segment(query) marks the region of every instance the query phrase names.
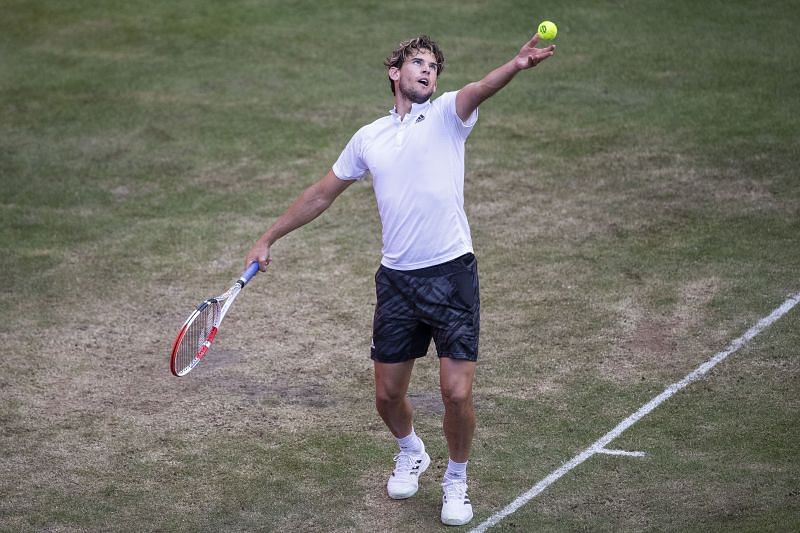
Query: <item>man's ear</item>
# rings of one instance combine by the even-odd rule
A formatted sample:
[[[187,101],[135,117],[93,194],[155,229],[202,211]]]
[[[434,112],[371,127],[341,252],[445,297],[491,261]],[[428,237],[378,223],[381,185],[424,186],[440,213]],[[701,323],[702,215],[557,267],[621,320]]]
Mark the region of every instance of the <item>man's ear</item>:
[[[401,70],[396,67],[390,67],[388,71],[388,75],[390,79],[394,81],[398,81],[400,77],[400,71]]]

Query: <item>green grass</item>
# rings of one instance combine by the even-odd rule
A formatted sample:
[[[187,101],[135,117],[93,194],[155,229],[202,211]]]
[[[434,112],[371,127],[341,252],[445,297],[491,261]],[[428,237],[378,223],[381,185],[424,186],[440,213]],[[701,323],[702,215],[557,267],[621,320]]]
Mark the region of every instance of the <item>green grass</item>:
[[[273,268],[246,288],[207,362],[182,381],[168,375],[166,359],[172,337],[190,306],[232,282],[251,243],[303,188],[325,173],[356,129],[392,106],[381,61],[400,39],[425,31],[439,41],[448,57],[439,92],[454,90],[510,58],[543,18],[558,23],[557,56],[519,78],[483,106],[467,148],[467,207],[482,276],[482,353],[476,385],[478,426],[469,475],[477,525],[740,335],[799,288],[800,183],[796,162],[800,147],[800,50],[794,45],[800,10],[793,2],[571,2],[549,5],[510,1],[449,3],[356,1],[326,2],[56,2],[5,2],[0,23],[0,291],[4,356],[0,365],[0,530],[330,530],[341,531],[440,530],[438,478],[446,462],[435,356],[418,362],[412,386],[417,425],[435,461],[417,497],[394,503],[382,494],[395,446],[373,408],[369,342],[375,271],[380,253],[379,224],[370,183],[356,183],[318,220],[277,243]],[[498,526],[497,530],[796,530],[800,526],[796,463],[798,311],[794,310],[709,374],[671,399],[625,433],[613,447],[647,452],[645,459],[594,456]]]

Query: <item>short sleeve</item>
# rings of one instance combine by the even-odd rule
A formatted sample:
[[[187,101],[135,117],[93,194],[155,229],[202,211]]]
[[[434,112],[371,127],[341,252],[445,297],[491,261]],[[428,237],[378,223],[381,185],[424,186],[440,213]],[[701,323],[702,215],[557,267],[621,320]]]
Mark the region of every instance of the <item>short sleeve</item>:
[[[444,93],[439,99],[442,103],[450,120],[450,124],[453,131],[462,138],[465,139],[469,136],[478,118],[478,109],[476,108],[466,121],[462,121],[456,111],[456,101],[457,91]]]
[[[332,169],[337,178],[344,180],[358,180],[364,177],[368,170],[368,168],[362,157],[363,129],[356,132],[347,144],[337,160],[333,165]]]

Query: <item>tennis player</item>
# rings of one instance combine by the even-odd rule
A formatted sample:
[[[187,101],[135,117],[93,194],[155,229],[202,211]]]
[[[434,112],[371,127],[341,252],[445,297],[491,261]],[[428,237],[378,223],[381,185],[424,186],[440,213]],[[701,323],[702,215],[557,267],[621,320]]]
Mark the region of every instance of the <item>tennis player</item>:
[[[399,445],[394,468],[386,486],[390,499],[405,499],[417,493],[419,477],[432,462],[421,439],[415,433],[412,420],[413,410],[407,392],[415,359],[426,355],[432,338],[440,361],[440,386],[445,410],[443,427],[450,457],[442,482],[443,492],[442,523],[461,526],[472,520],[473,512],[467,492],[467,467],[475,425],[472,389],[478,355],[480,302],[477,265],[464,206],[464,145],[478,118],[478,106],[509,83],[520,71],[532,68],[554,54],[555,45],[537,49],[538,33],[510,60],[477,81],[431,100],[446,62],[438,45],[426,35],[402,42],[384,62],[395,104],[388,114],[356,131],[331,169],[323,178],[306,189],[256,242],[245,258],[246,265],[257,259],[263,272],[271,261],[270,249],[278,239],[318,217],[353,182],[371,174],[382,227],[382,259],[376,275],[376,298],[371,355],[374,364],[376,408]]]

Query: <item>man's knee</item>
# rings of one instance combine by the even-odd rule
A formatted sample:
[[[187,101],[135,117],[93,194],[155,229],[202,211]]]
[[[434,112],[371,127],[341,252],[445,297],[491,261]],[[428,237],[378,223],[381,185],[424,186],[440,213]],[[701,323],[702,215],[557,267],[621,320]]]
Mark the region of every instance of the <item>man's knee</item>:
[[[441,392],[443,401],[446,409],[460,410],[472,408],[472,388],[471,383],[468,384],[450,386],[443,386]]]
[[[405,363],[395,364],[383,364],[375,363],[375,397],[377,408],[395,406],[404,402],[410,380],[411,371],[413,367],[413,360]]]
[[[475,368],[475,363],[466,361],[455,360],[442,358],[440,361],[441,367],[440,385],[442,398],[446,409],[468,409],[472,407],[472,390]]]
[[[386,387],[376,387],[375,401],[378,407],[395,405],[403,402],[406,395],[405,391],[396,388]]]
[[[383,408],[391,408],[402,404],[406,399],[407,387],[403,381],[380,380],[376,382],[375,395],[376,406],[380,409]]]

